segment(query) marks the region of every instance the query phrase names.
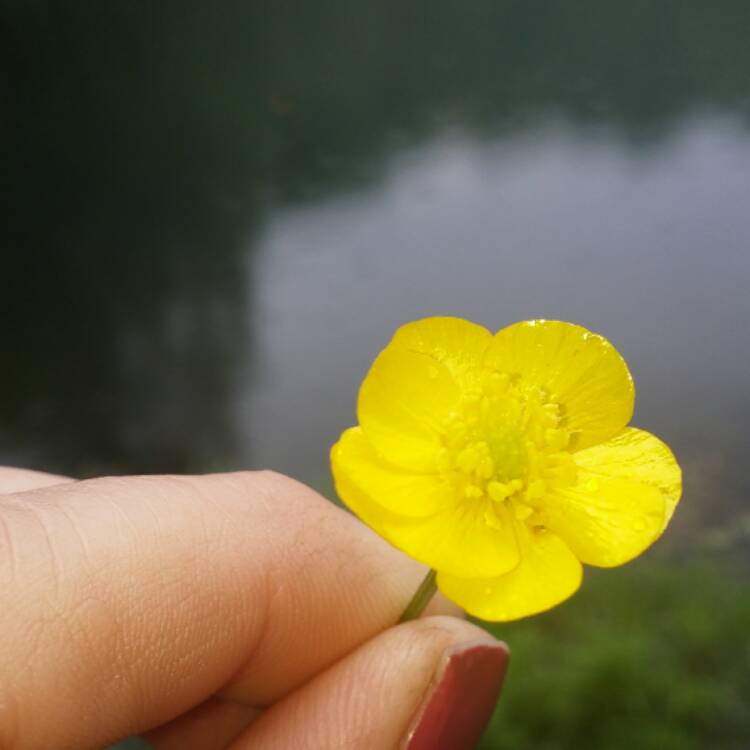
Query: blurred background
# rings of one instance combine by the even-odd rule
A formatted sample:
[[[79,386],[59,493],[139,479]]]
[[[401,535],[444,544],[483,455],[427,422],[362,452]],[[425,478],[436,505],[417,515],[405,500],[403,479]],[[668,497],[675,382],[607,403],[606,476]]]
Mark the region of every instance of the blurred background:
[[[0,212],[2,375],[0,382],[0,462],[81,476],[133,472],[192,472],[272,466],[332,495],[326,452],[343,428],[353,423],[357,388],[373,357],[400,323],[430,314],[460,315],[495,329],[524,318],[569,319],[607,335],[628,360],[639,391],[634,423],[659,435],[674,448],[685,470],[685,497],[667,536],[636,564],[600,575],[591,570],[579,595],[550,614],[494,629],[515,652],[506,688],[482,747],[514,750],[748,748],[750,741],[750,523],[747,426],[750,419],[750,5],[744,0],[583,0],[575,4],[552,0],[367,0],[172,2],[0,0]]]

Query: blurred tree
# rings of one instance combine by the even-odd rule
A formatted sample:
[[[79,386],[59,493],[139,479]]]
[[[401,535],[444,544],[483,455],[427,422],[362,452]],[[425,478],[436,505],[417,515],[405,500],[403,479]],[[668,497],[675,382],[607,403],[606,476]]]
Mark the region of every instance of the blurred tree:
[[[323,0],[317,3],[228,0],[218,8],[193,0],[166,3],[0,0],[0,140],[3,152],[0,243],[3,261],[3,386],[0,392],[0,452],[8,459],[79,473],[113,470],[185,470],[231,464],[244,458],[232,420],[237,379],[249,377],[252,306],[252,241],[262,227],[270,202],[308,200],[377,179],[389,151],[424,139],[438,128],[456,125],[488,137],[525,128],[558,113],[580,127],[606,127],[639,144],[669,131],[693,112],[720,110],[747,119],[750,6],[742,0],[639,2],[503,2]]]

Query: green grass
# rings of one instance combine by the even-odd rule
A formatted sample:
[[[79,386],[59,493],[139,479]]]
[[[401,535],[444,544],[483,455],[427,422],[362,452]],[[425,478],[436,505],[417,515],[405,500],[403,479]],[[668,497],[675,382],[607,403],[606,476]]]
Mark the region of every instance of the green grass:
[[[500,702],[480,748],[497,750],[656,750],[743,749],[750,745],[750,592],[745,584],[748,572],[739,570],[740,565],[707,560],[686,562],[650,559],[611,571],[588,571],[582,590],[566,604],[544,615],[515,623],[492,625],[487,628],[509,643],[513,655]]]

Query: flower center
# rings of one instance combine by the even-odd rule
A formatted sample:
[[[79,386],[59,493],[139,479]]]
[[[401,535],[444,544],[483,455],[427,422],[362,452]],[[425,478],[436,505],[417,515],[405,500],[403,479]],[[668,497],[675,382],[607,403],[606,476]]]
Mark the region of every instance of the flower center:
[[[545,497],[552,488],[570,484],[575,481],[575,467],[568,451],[571,435],[565,427],[563,410],[550,394],[538,387],[525,383],[518,376],[494,370],[484,370],[475,387],[466,392],[458,408],[447,420],[439,462],[441,471],[450,478],[459,496],[475,507],[483,509],[486,522],[494,527],[500,524],[506,511],[510,510],[517,520],[534,524]]]

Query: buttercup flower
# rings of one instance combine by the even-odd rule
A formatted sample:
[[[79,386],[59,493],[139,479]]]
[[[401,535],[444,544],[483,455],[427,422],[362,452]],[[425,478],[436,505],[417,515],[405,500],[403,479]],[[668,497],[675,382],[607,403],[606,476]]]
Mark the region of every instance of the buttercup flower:
[[[634,384],[624,360],[606,339],[575,324],[543,320],[520,322],[492,334],[481,326],[457,318],[438,317],[405,324],[375,361],[359,390],[357,426],[346,430],[330,452],[336,489],[345,504],[391,544],[437,571],[437,588],[471,614],[487,620],[508,621],[546,610],[571,596],[581,585],[582,563],[600,567],[619,566],[640,554],[661,535],[681,495],[681,471],[670,449],[653,434],[628,426],[634,406]]]

